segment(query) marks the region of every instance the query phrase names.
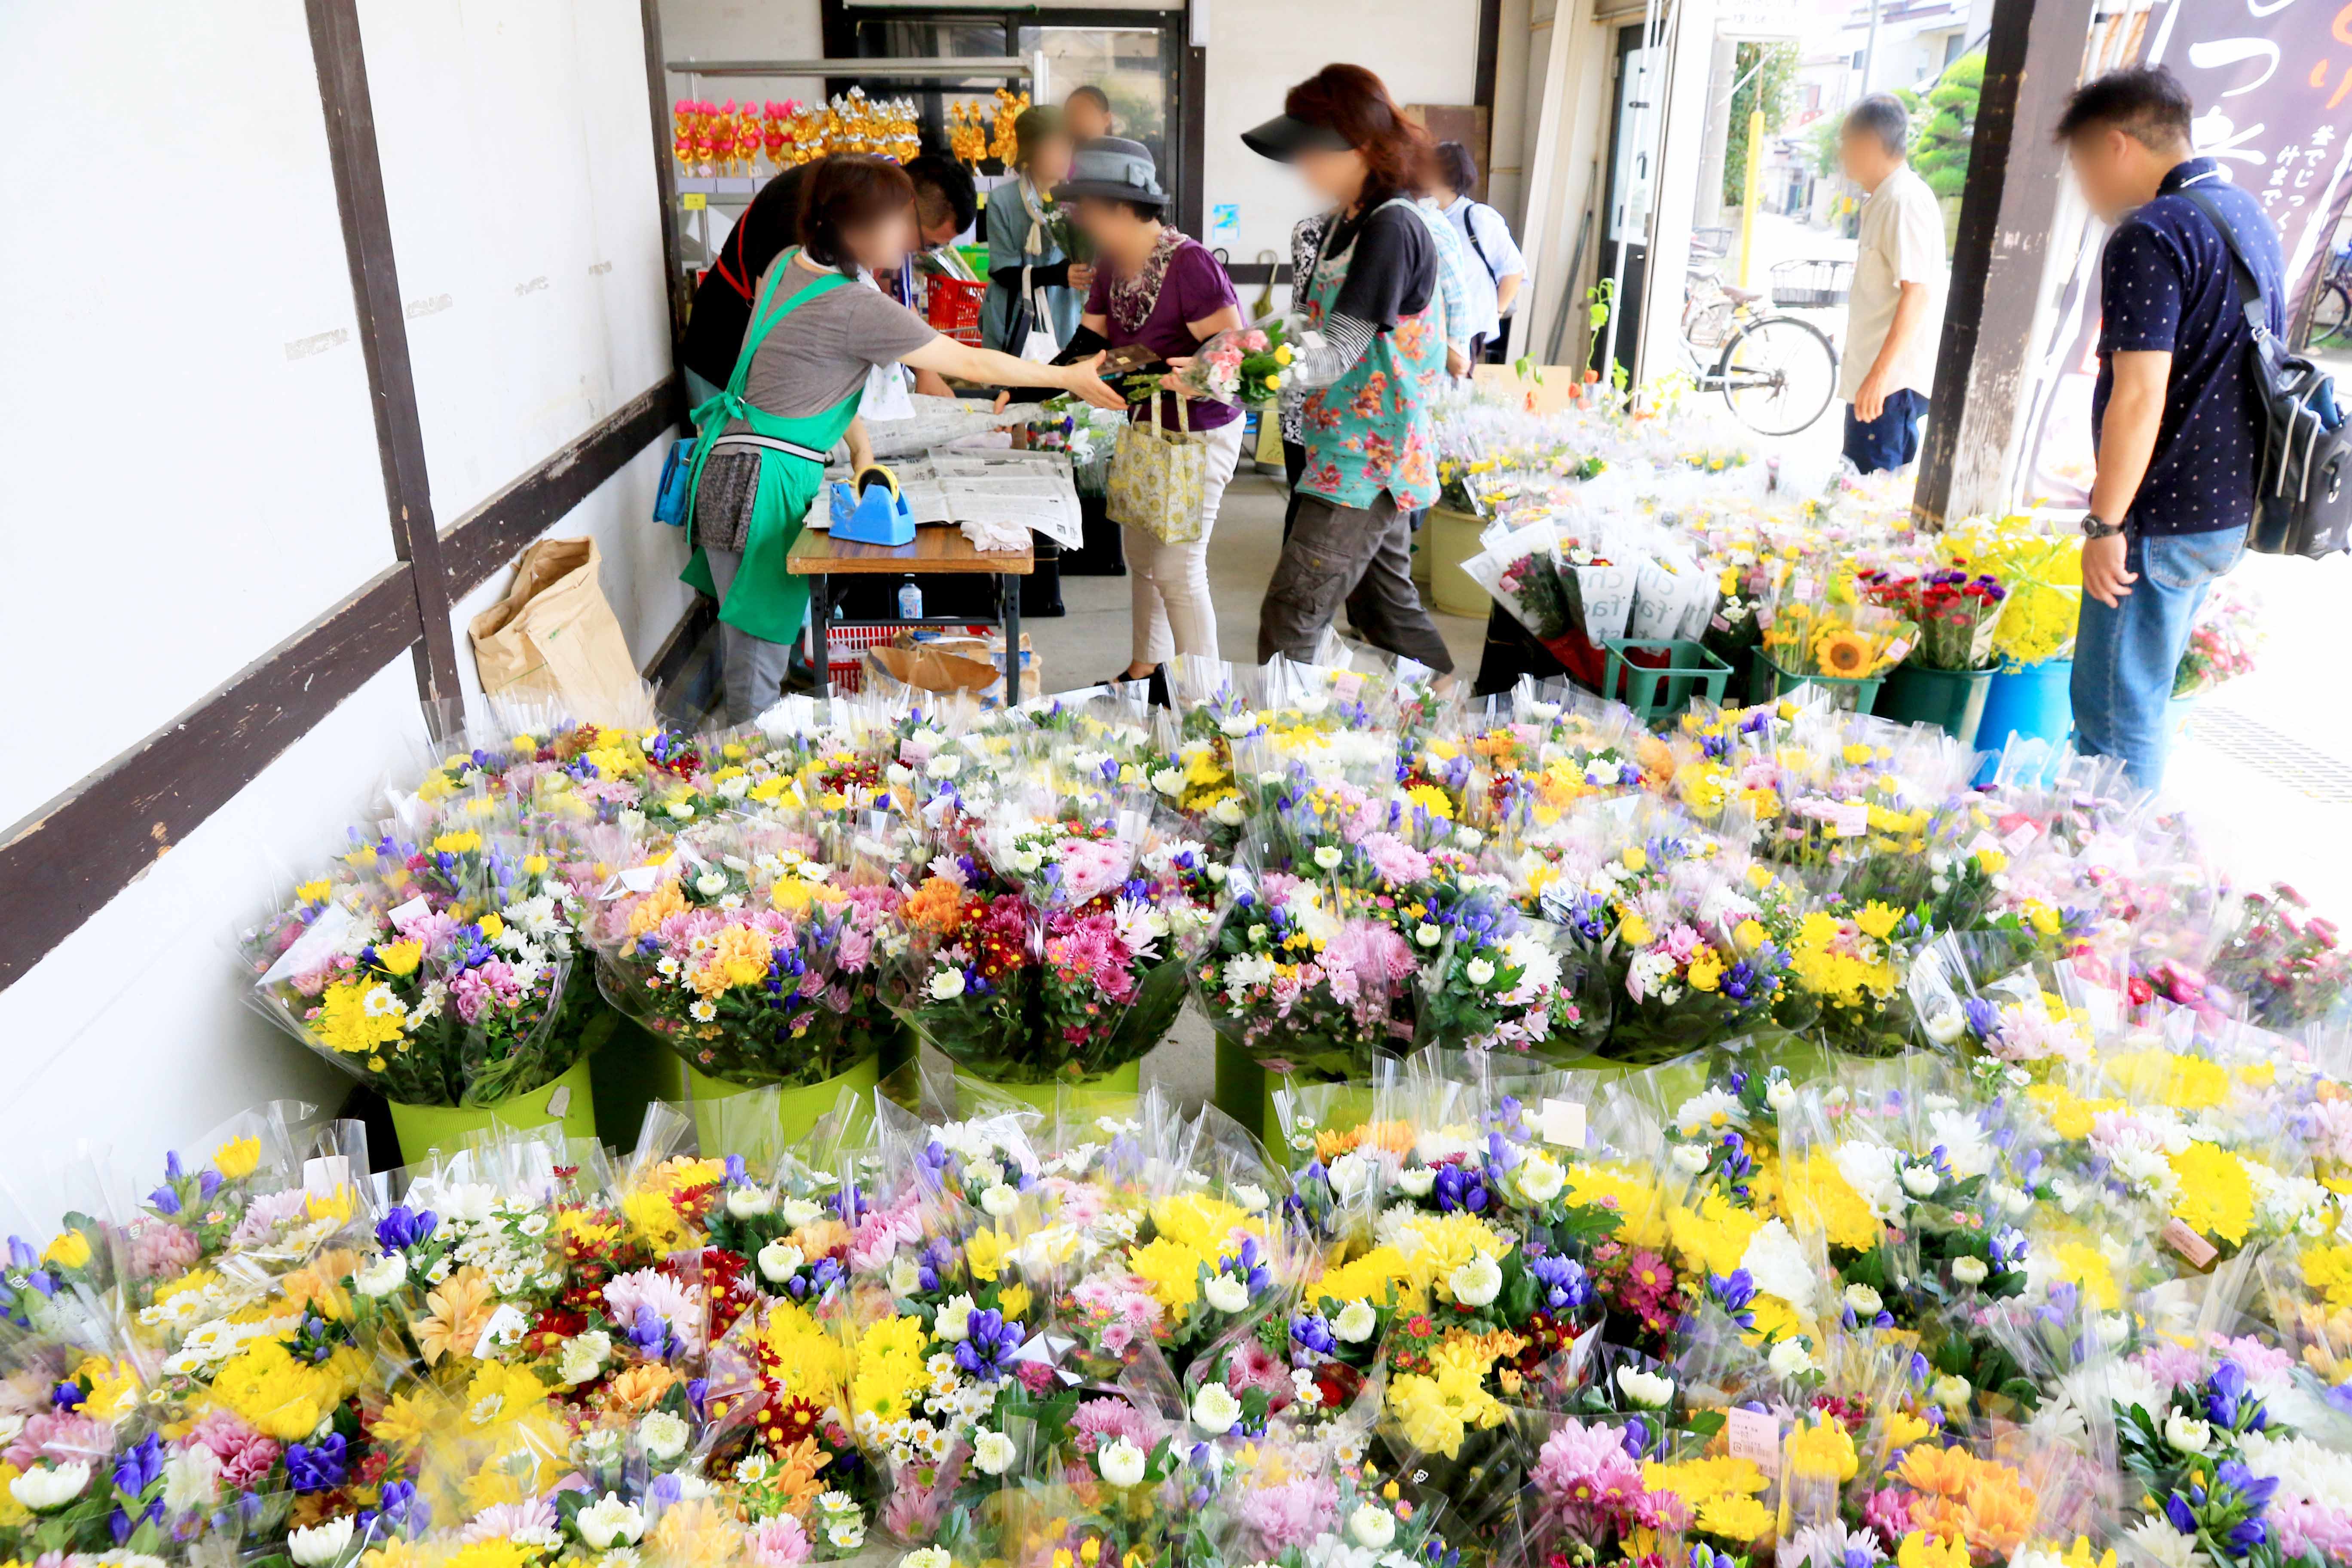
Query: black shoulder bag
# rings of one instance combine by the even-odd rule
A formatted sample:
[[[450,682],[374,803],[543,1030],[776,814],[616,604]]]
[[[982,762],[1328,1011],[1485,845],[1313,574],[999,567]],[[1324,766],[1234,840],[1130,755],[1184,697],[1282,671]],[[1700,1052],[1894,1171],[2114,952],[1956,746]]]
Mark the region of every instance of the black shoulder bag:
[[[2229,223],[2208,193],[2193,188],[2181,191],[2214,225],[2232,259],[2235,281],[2251,333],[2249,366],[2261,399],[2264,423],[2263,457],[2257,477],[2255,514],[2246,543],[2252,552],[2317,559],[2352,547],[2352,495],[2345,483],[2352,475],[2352,432],[2337,409],[2332,380],[2308,358],[2293,353],[2270,329],[2266,295]]]

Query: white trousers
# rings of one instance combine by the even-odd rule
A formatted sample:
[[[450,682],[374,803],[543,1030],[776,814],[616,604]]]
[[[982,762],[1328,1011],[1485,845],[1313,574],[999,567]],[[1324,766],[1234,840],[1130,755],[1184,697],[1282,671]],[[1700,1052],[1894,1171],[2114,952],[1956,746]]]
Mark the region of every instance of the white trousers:
[[[1239,418],[1205,434],[1209,456],[1203,488],[1202,538],[1188,543],[1168,544],[1145,530],[1123,527],[1125,552],[1131,580],[1132,660],[1138,666],[1160,666],[1176,656],[1192,654],[1213,659],[1218,657],[1217,626],[1206,567],[1206,554],[1223,493],[1238,467],[1246,419]]]

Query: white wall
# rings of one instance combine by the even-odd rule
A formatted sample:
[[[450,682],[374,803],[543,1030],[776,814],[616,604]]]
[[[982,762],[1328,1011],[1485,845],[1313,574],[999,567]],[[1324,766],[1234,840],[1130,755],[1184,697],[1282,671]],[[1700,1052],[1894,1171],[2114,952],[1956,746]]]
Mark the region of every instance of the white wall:
[[[13,734],[39,737],[40,764],[0,772],[0,823],[13,821],[195,701],[243,664],[314,620],[394,558],[361,350],[301,0],[261,0],[226,9],[94,0],[77,5],[10,5],[0,11],[0,182],[10,216],[0,227],[0,638],[20,657],[0,708]]]
[[[270,868],[311,863],[367,810],[378,774],[408,761],[425,737],[411,666],[405,656],[383,671],[0,996],[0,1101],[11,1109],[11,1136],[0,1154],[0,1177],[32,1199],[46,1185],[42,1173],[85,1142],[111,1145],[117,1163],[132,1180],[160,1164],[164,1148],[182,1144],[243,1108],[280,1097],[338,1104],[350,1084],[340,1072],[243,1004],[231,939],[273,893]]]
[[[1239,237],[1227,246],[1235,262],[1254,261],[1263,249],[1287,262],[1289,229],[1317,205],[1291,170],[1247,150],[1239,133],[1280,112],[1286,89],[1334,60],[1358,64],[1381,76],[1398,103],[1466,105],[1475,100],[1478,0],[1295,0],[1279,7],[1224,1],[1213,7],[1206,58],[1204,212],[1216,203],[1239,205]]]
[[[0,8],[0,185],[17,221],[0,226],[0,643],[13,671],[0,711],[36,760],[0,779],[0,825],[14,821],[220,687],[392,563],[392,536],[302,0],[198,8],[88,0]],[[361,0],[362,26],[435,508],[445,527],[662,380],[669,367],[653,139],[636,0]],[[412,665],[404,652],[0,996],[0,1101],[18,1112],[0,1176],[27,1194],[55,1187],[41,1174],[86,1138],[110,1142],[133,1174],[240,1108],[280,1096],[339,1100],[347,1080],[240,1003],[232,934],[368,813],[383,775],[413,771],[424,735]],[[642,663],[684,611],[681,540],[648,517],[665,444],[655,442],[549,531],[595,536],[605,557],[604,587]],[[456,608],[460,666],[472,682],[466,614],[504,590],[503,572]],[[0,898],[42,898],[43,888],[0,887]]]
[[[660,17],[664,60],[814,59],[824,58],[820,6],[816,0],[661,0]],[[701,79],[683,73],[670,73],[667,99],[698,98],[716,102],[735,100],[815,100],[824,95],[822,78]],[[714,245],[719,238],[714,223]]]

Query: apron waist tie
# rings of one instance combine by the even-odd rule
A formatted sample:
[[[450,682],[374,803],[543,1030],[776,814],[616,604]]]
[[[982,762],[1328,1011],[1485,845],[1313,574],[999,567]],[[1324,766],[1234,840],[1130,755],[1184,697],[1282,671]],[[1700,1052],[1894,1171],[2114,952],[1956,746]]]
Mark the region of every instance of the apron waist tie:
[[[751,432],[740,432],[719,437],[713,443],[713,449],[733,447],[756,448],[777,451],[823,466],[826,463],[826,455],[805,446],[778,437],[769,437]]]

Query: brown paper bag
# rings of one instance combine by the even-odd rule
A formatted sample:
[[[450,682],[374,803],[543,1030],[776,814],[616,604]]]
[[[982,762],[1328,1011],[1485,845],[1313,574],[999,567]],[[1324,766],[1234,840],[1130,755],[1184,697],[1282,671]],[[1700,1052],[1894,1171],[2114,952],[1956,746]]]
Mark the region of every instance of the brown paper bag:
[[[634,727],[652,722],[651,695],[633,662],[626,641],[598,583],[599,552],[593,539],[541,539],[523,551],[506,600],[474,616],[468,627],[485,694],[492,698],[552,698],[578,719]]]
[[[916,635],[901,630],[889,645],[868,648],[866,658],[870,668],[910,687],[937,695],[971,694],[983,707],[1001,706],[1004,698],[1002,632],[985,637],[944,634]],[[1039,668],[1025,632],[1021,639],[1024,697],[1038,694]]]

